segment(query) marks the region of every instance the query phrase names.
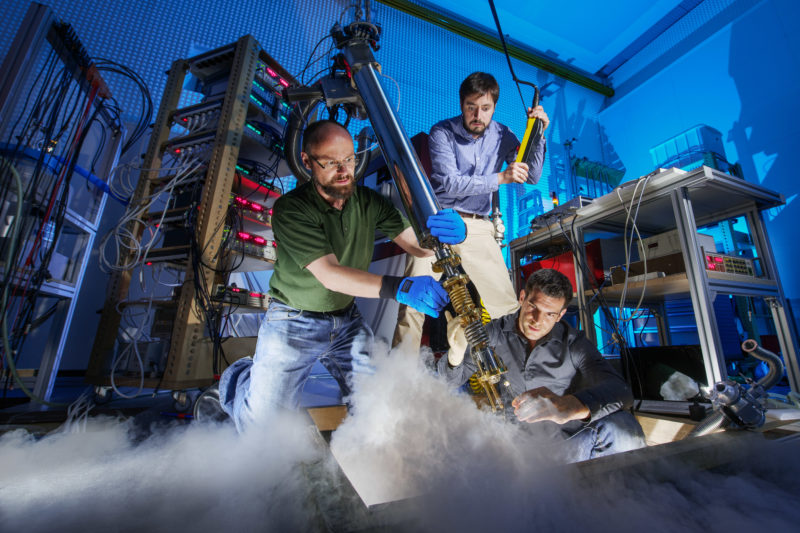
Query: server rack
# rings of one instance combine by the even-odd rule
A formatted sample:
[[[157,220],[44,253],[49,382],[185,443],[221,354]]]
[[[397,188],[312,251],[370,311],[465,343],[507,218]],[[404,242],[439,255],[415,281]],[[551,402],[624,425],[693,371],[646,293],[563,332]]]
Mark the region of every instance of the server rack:
[[[16,384],[39,402],[47,403],[51,397],[91,252],[108,196],[112,170],[117,165],[125,132],[116,109],[106,105],[111,98],[111,92],[72,28],[57,18],[49,7],[32,2],[0,70],[0,150],[4,188],[0,209],[2,221],[2,274],[4,330],[9,334],[3,344],[5,378],[9,384],[13,373]],[[25,313],[39,313],[41,303],[51,303],[49,318],[42,323],[49,326],[45,342],[31,341],[30,329],[41,317],[29,319],[29,326],[25,326]],[[55,111],[74,102],[76,113],[68,114]],[[16,174],[23,189],[22,194],[15,188]],[[59,91],[55,98],[51,89]],[[17,370],[17,362],[25,367]]]
[[[258,168],[267,168],[272,178],[290,175],[282,154],[282,131],[292,109],[281,97],[282,89],[295,81],[249,34],[230,44],[189,59],[179,59],[172,63],[131,206],[144,206],[156,195],[169,197],[161,211],[147,213],[147,220],[131,220],[125,229],[136,241],[151,239],[147,245],[119,256],[116,264],[126,266],[112,272],[86,378],[103,394],[110,384],[179,391],[209,386],[224,367],[236,358],[254,353],[255,338],[224,338],[224,355],[220,358],[221,324],[211,325],[200,310],[210,297],[220,305],[252,312],[263,311],[267,298],[250,290],[245,297],[229,290],[227,276],[233,271],[270,269],[275,256],[268,211],[280,190],[258,177]],[[161,359],[152,369],[115,376],[124,328],[121,324],[122,313],[129,306],[144,306],[155,311],[149,339],[161,339]],[[132,280],[136,268],[145,270],[159,264],[167,264],[180,273],[180,286],[165,298],[133,299]],[[170,177],[166,160],[187,154],[201,162],[195,175],[185,182],[194,186],[165,189]],[[255,229],[246,232],[230,225],[230,212],[244,203],[261,214],[249,218]],[[163,221],[163,239],[152,246],[153,220]],[[187,86],[201,101],[180,108]],[[181,236],[180,227],[190,220],[190,229]],[[236,241],[236,250],[230,251],[230,241]]]

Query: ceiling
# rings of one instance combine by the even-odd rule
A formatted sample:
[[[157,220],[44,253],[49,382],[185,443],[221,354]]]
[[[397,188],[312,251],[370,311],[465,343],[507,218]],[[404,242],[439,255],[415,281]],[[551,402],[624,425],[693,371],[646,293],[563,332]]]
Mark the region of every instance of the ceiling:
[[[501,26],[508,42],[567,64],[578,71],[603,77],[610,75],[616,68],[699,4],[703,0],[562,0],[558,1],[536,0],[494,0]],[[423,0],[418,3],[431,10],[464,23],[493,36],[498,36],[488,0]]]

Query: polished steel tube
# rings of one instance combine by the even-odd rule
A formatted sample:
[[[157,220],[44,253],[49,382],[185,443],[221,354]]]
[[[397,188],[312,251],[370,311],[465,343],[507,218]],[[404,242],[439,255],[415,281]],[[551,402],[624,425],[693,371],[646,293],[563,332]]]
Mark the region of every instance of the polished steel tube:
[[[510,391],[508,380],[503,378],[506,368],[488,344],[488,335],[482,322],[480,309],[472,299],[467,290],[468,276],[460,265],[460,257],[449,247],[431,235],[426,226],[428,218],[439,211],[440,207],[409,138],[396,115],[381,86],[376,73],[377,64],[367,43],[361,39],[344,44],[343,52],[352,72],[352,76],[380,145],[386,164],[398,190],[405,209],[421,245],[434,251],[436,258],[433,271],[442,273],[441,283],[450,296],[451,302],[465,330],[465,335],[471,346],[471,355],[477,367],[478,378],[494,411],[504,412],[504,403],[496,386],[500,382]]]
[[[343,50],[346,58],[353,69],[353,78],[363,101],[383,154],[388,169],[395,183],[408,216],[420,242],[424,247],[431,248],[437,243],[426,227],[426,222],[429,216],[438,212],[440,207],[413,147],[384,92],[377,77],[375,63],[368,45],[364,42],[356,41],[347,45]]]
[[[785,368],[783,362],[779,356],[772,352],[763,348],[753,339],[747,339],[741,345],[742,350],[748,353],[754,357],[767,363],[769,369],[768,373],[757,382],[754,386],[760,386],[767,390],[773,387],[782,378]]]

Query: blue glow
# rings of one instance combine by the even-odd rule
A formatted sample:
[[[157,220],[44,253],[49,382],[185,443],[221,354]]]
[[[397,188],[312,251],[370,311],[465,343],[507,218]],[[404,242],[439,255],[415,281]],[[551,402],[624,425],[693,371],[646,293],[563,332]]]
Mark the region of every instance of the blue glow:
[[[599,2],[595,0],[571,0],[567,3],[545,1],[521,3],[515,0],[494,0],[503,33],[512,39],[536,50],[552,52],[552,55],[585,71],[593,73],[598,71],[616,55],[679,4],[681,0],[660,0],[644,2],[640,0],[615,0],[608,2]],[[444,9],[461,18],[466,18],[474,25],[482,26],[494,35],[496,31],[488,0],[437,0],[422,2],[430,9]]]
[[[783,193],[788,204],[765,215],[786,295],[800,298],[800,280],[792,266],[800,262],[795,232],[800,220],[799,188],[793,161],[800,139],[795,117],[800,116],[800,68],[800,34],[794,27],[800,15],[800,3],[783,0],[706,0],[610,75],[617,96],[610,99],[516,60],[514,66],[518,77],[536,82],[543,88],[542,104],[552,120],[546,133],[548,148],[543,175],[538,185],[500,188],[508,239],[525,234],[532,217],[550,208],[553,191],[563,203],[568,197],[572,158],[581,158],[626,171],[624,180],[635,178],[653,170],[650,149],[700,123],[719,130],[727,161],[741,163],[745,179]],[[195,3],[193,9],[181,11],[187,32],[162,32],[163,8],[157,3],[120,3],[111,11],[103,3],[50,0],[55,15],[75,26],[92,55],[111,58],[136,70],[147,82],[157,108],[166,81],[165,70],[190,50],[211,50],[251,32],[267,52],[294,76],[299,76],[315,45],[342,14],[342,3],[331,0],[286,0],[278,10],[267,3],[256,7],[238,2]],[[526,125],[521,103],[502,54],[374,1],[372,17],[382,25],[381,49],[375,54],[385,73],[398,83],[380,79],[409,136],[428,131],[436,121],[459,114],[458,85],[471,71],[487,70],[497,78],[502,90],[494,118],[521,135]],[[495,0],[504,32],[538,50],[553,50],[557,57],[593,73],[679,4],[679,0],[615,0],[604,3],[587,0],[525,3]],[[495,27],[486,0],[442,0],[424,3],[469,16],[492,33]],[[0,35],[0,54],[6,54],[30,1],[6,0]],[[115,81],[111,87],[127,121],[136,120],[140,95],[133,85]],[[305,73],[306,82],[327,67],[323,58]],[[525,101],[532,95],[523,87]]]
[[[259,135],[263,135],[263,132],[249,123],[246,123],[246,127],[257,133]]]

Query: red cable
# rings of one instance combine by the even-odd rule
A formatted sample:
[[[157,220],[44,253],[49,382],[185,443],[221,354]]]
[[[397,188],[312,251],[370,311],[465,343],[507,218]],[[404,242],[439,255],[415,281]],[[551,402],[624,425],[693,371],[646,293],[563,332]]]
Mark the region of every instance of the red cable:
[[[59,190],[67,171],[74,156],[82,132],[87,120],[91,106],[96,96],[99,89],[99,84],[93,83],[87,102],[74,136],[65,163],[62,167],[56,184],[54,188],[42,223],[26,260],[20,273],[20,278],[24,280],[25,274],[25,270],[32,265],[34,255],[38,250],[44,228],[47,224]],[[19,297],[23,298],[26,294],[33,276],[28,276],[25,282],[25,284]],[[13,332],[21,311],[22,305],[17,310],[11,329]],[[17,295],[18,286],[15,286],[10,298],[13,300]]]

